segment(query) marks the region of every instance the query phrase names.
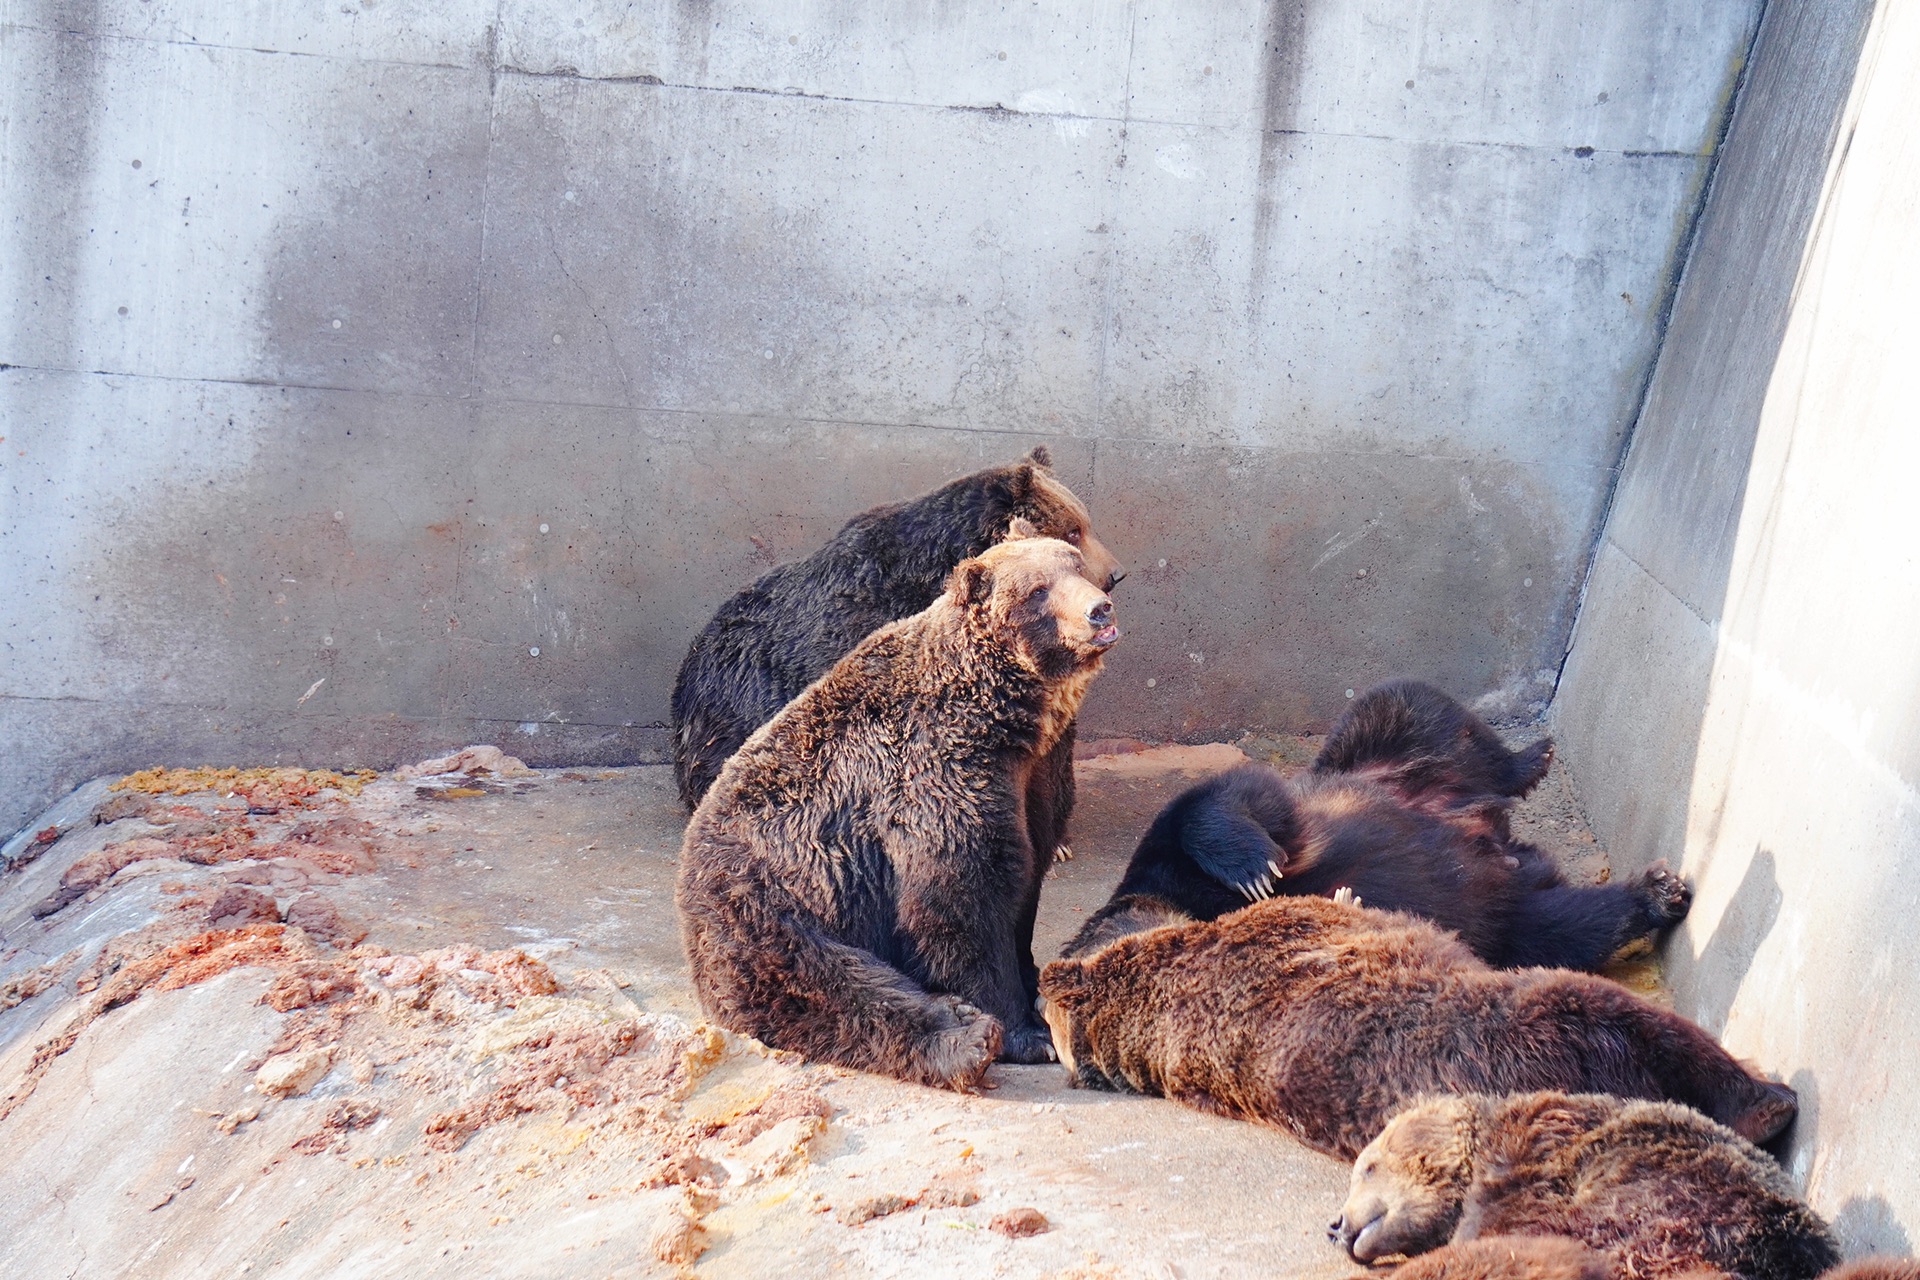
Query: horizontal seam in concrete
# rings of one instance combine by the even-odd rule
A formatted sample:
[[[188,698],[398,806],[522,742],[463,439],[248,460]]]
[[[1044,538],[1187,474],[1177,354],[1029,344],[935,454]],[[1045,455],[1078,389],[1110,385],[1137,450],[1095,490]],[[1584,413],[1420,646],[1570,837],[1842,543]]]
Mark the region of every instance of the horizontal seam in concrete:
[[[736,94],[862,105],[889,106],[938,112],[961,112],[1035,120],[1153,126],[1256,135],[1265,131],[1280,136],[1364,140],[1420,147],[1458,147],[1541,152],[1556,154],[1577,152],[1633,158],[1662,158],[1701,159],[1709,153],[1702,151],[1594,147],[1575,143],[1534,143],[1477,139],[1408,137],[1336,130],[1290,129],[1263,130],[1244,126],[1133,115],[1030,111],[994,104],[943,103],[819,93],[795,89],[777,89],[749,86],[719,86],[669,82],[650,74],[595,77],[568,70],[538,71],[503,65],[501,73],[524,78],[565,80],[577,83],[634,85],[695,93]]]
[[[616,412],[724,419],[797,426],[824,426],[869,429],[930,431],[1028,438],[1040,435],[1065,440],[1241,452],[1301,456],[1392,457],[1460,464],[1502,462],[1531,469],[1548,469],[1548,462],[1515,459],[1496,455],[1479,456],[1439,454],[1396,449],[1304,448],[1283,445],[1171,440],[1156,437],[1106,434],[1092,435],[1039,431],[1026,427],[991,427],[927,422],[868,420],[565,400],[438,394],[259,380],[74,369],[57,366],[0,364],[0,371],[16,370],[73,376],[139,379],[363,396],[382,396],[486,407],[574,408]],[[1616,463],[1572,463],[1581,470],[1612,471]]]
[[[944,103],[820,93],[742,85],[722,86],[669,82],[654,74],[591,76],[570,68],[542,71],[515,66],[384,58],[111,33],[98,33],[27,23],[10,23],[13,28],[89,40],[224,51],[352,63],[503,74],[522,78],[561,80],[584,84],[632,85],[700,93],[741,94],[860,105],[889,106],[938,112],[955,111],[1040,120],[1171,127],[1219,132],[1262,132],[1241,126],[1147,116],[1028,111],[999,104]],[[1460,147],[1556,154],[1578,152],[1627,158],[1700,159],[1712,154],[1703,150],[1608,148],[1575,143],[1532,143],[1477,139],[1408,137],[1333,130],[1287,129],[1270,131],[1281,136],[1362,140],[1422,147]]]
[[[303,722],[345,723],[375,720],[427,724],[446,722],[513,725],[536,724],[544,726],[664,730],[670,727],[666,722],[606,722],[575,719],[554,719],[547,713],[518,716],[486,715],[435,712],[419,714],[370,710],[358,712],[302,712],[296,717]],[[0,694],[0,704],[18,702],[128,708],[135,711],[160,710],[190,710],[238,715],[270,714],[278,711],[275,706],[264,703],[242,705],[198,701],[148,702],[110,697],[95,698],[70,695],[47,697],[18,694]]]
[[[0,23],[0,31],[8,28],[91,41],[111,41],[130,44],[302,58],[358,64],[466,71],[484,74],[488,71],[485,65],[471,62],[456,63],[259,47],[218,42],[136,35],[116,32],[91,32],[60,26],[48,26],[26,22]]]

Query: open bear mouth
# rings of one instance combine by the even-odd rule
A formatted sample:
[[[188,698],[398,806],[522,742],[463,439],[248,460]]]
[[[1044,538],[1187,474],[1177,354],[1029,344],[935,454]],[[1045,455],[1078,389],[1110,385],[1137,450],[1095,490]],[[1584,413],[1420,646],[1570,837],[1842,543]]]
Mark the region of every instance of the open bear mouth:
[[[1115,643],[1120,636],[1120,632],[1117,626],[1111,624],[1096,632],[1091,638],[1090,643],[1097,648],[1106,648]]]

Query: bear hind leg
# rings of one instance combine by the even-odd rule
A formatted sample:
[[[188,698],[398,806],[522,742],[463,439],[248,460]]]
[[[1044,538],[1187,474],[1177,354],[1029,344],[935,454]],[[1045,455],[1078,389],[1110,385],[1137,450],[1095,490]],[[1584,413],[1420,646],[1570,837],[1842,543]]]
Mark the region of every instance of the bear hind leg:
[[[814,1058],[928,1085],[970,1091],[976,1088],[1002,1048],[1002,1025],[997,1019],[954,997],[932,994],[867,951],[815,936],[798,941],[787,977],[788,993],[805,1010],[799,1018],[788,1018],[774,1043]]]
[[[1623,947],[1673,925],[1687,913],[1692,891],[1660,862],[1634,885],[1572,886],[1552,883],[1522,894],[1515,906],[1506,950],[1500,962],[1506,967],[1542,966],[1595,972]]]

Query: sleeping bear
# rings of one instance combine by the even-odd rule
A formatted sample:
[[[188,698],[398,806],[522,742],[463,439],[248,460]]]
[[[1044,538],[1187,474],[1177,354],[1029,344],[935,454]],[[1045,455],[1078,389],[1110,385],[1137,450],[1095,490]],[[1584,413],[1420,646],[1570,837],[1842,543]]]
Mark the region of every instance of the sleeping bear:
[[[1632,885],[1568,886],[1545,853],[1510,835],[1508,807],[1538,784],[1552,758],[1550,740],[1511,753],[1484,723],[1456,701],[1428,685],[1407,681],[1380,686],[1359,699],[1332,731],[1312,770],[1290,781],[1266,765],[1246,764],[1191,788],[1166,806],[1145,834],[1109,903],[1086,922],[1064,954],[1079,954],[1128,931],[1124,917],[1154,898],[1195,919],[1211,919],[1270,894],[1328,896],[1345,889],[1362,905],[1417,914],[1456,932],[1478,957],[1497,967],[1542,966],[1594,971],[1628,943],[1670,927],[1687,914],[1691,890],[1661,862]]]
[[[1445,1246],[1411,1260],[1385,1274],[1385,1280],[1648,1280],[1659,1273],[1630,1271],[1619,1265],[1613,1255],[1593,1250],[1571,1238],[1556,1236],[1488,1236]],[[1843,1264],[1820,1274],[1820,1280],[1920,1280],[1920,1263],[1910,1258],[1873,1257]],[[1746,1277],[1698,1267],[1679,1272],[1672,1280],[1750,1280]]]
[[[1569,1238],[1603,1256],[1606,1273],[1638,1277],[1671,1276],[1706,1270],[1734,1273],[1752,1280],[1812,1280],[1840,1261],[1829,1226],[1801,1202],[1779,1165],[1740,1136],[1686,1106],[1596,1095],[1539,1092],[1498,1097],[1479,1095],[1430,1098],[1395,1116],[1355,1160],[1347,1201],[1329,1233],[1362,1263],[1498,1236]]]
[[[1119,630],[1082,552],[1015,519],[1008,540],[955,567],[945,592],[922,612],[876,631],[750,738],[726,764],[694,815],[684,838],[676,897],[684,943],[700,1003],[715,1022],[808,1057],[933,1085],[970,1089],[1002,1049],[1013,1062],[1051,1061],[1049,1034],[1036,1017],[1030,929],[1050,851],[1033,847],[1024,808],[1029,779],[1065,734]]]
[[[1792,1089],[1755,1077],[1698,1027],[1602,978],[1560,970],[1497,971],[1480,962],[1455,936],[1422,919],[1310,897],[1275,897],[1212,921],[1180,922],[1165,904],[1136,914],[1135,924],[1149,924],[1156,911],[1167,921],[1046,967],[1039,982],[1055,1045],[1075,1084],[1162,1095],[1207,1110],[1281,1126],[1314,1148],[1352,1158],[1402,1107],[1427,1094],[1554,1089],[1686,1102],[1756,1143],[1783,1131],[1798,1109]]]
[[[1086,505],[1053,475],[1048,449],[1037,447],[1022,461],[968,475],[919,498],[873,508],[851,519],[824,547],[805,559],[776,567],[728,600],[695,638],[677,674],[670,705],[675,774],[682,800],[690,810],[696,806],[729,756],[760,726],[878,627],[924,610],[940,593],[953,566],[999,542],[1014,517],[1025,519],[1043,536],[1065,540],[1080,550],[1093,584],[1107,591],[1124,575],[1119,564],[1092,532]],[[1049,820],[1061,829],[1043,845],[1051,854],[1072,802],[1071,733],[1062,739],[1062,753],[1042,775],[1065,790],[1064,798],[1041,796]]]

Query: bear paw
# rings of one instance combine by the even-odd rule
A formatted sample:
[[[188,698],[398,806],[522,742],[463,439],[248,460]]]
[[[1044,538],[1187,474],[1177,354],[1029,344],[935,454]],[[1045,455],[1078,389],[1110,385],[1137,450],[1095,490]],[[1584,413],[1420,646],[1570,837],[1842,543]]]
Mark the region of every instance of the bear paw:
[[[1000,1053],[1003,1035],[1001,1023],[997,1019],[954,997],[941,997],[935,1003],[941,1007],[946,1025],[924,1037],[919,1054],[927,1081],[963,1092],[974,1091]]]
[[[1000,1057],[1002,1061],[1024,1064],[1052,1063],[1058,1060],[1049,1029],[1045,1025],[1029,1024],[1006,1031]]]
[[[1662,860],[1649,867],[1642,880],[1642,892],[1648,913],[1656,927],[1665,927],[1679,922],[1688,914],[1693,896],[1692,888]]]

